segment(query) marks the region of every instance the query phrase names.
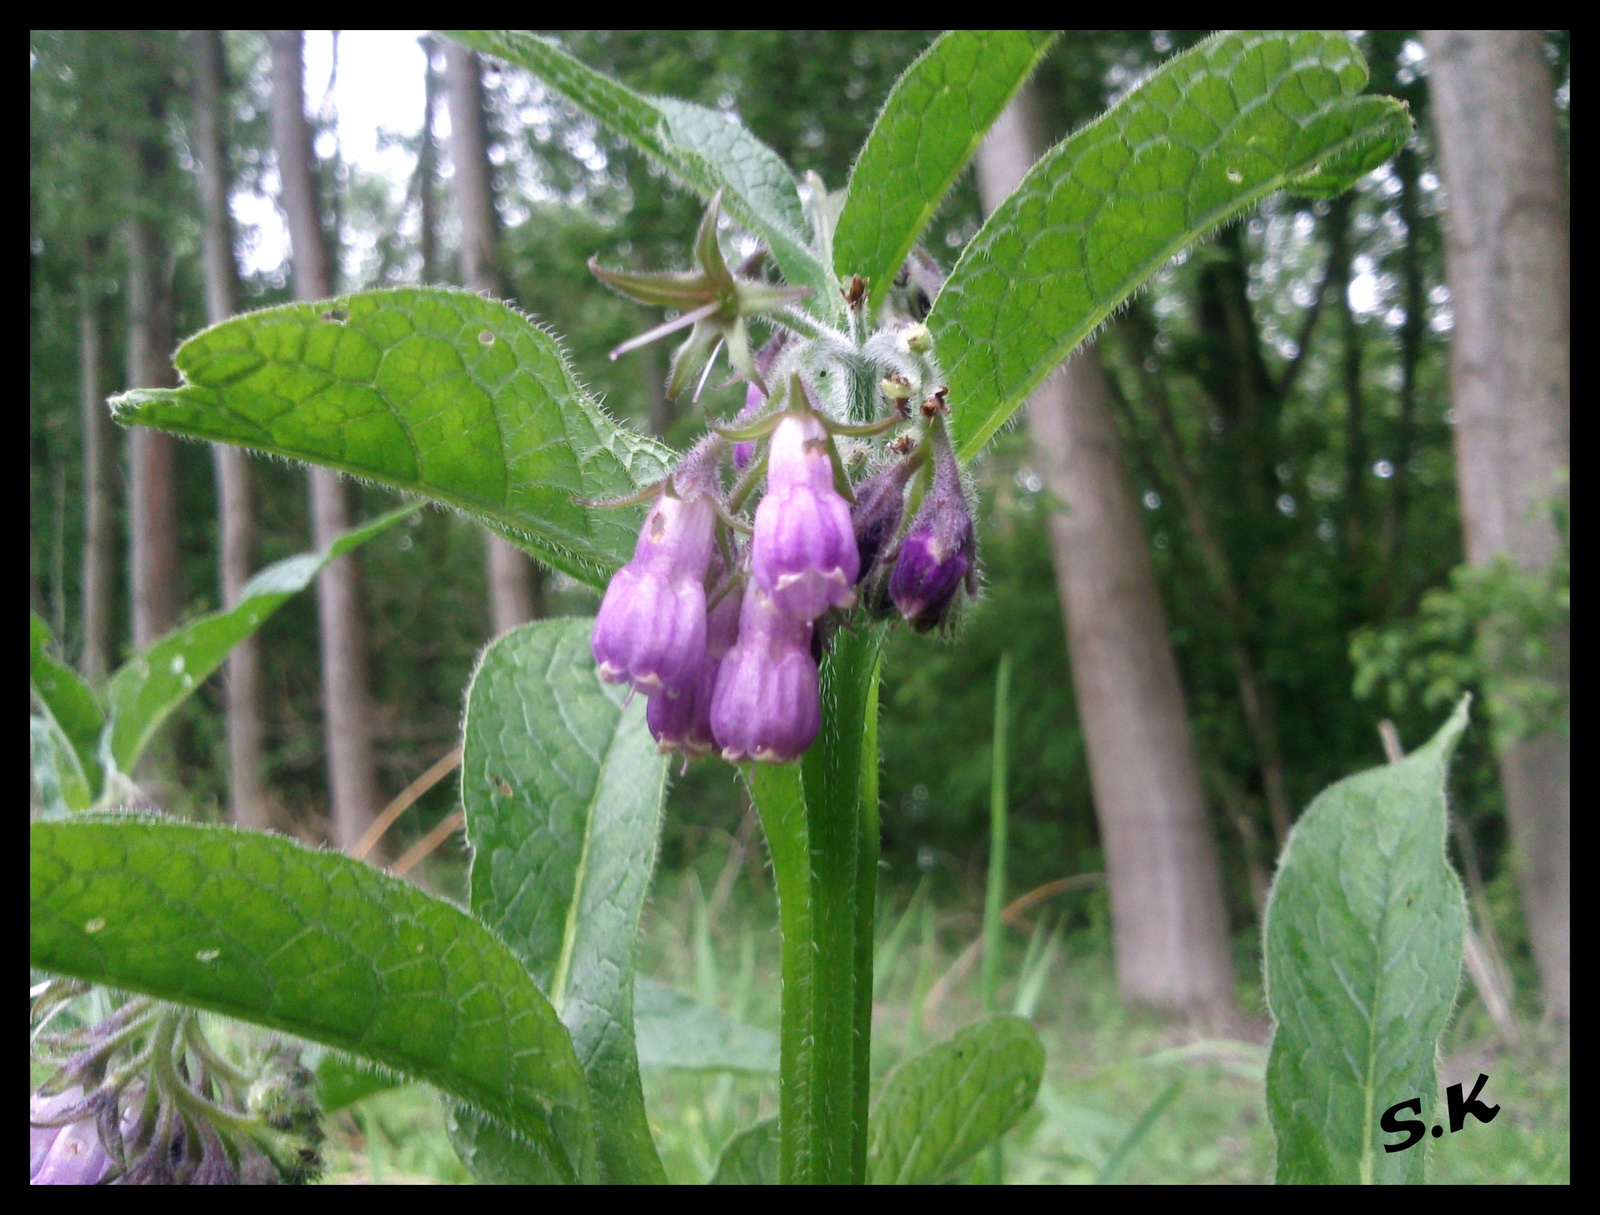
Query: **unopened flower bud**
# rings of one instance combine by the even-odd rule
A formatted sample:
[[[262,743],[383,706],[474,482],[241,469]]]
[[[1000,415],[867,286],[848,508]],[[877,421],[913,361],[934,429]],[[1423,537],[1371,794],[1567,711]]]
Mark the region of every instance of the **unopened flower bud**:
[[[828,436],[821,421],[813,415],[785,415],[772,435],[767,474],[768,490],[756,513],[751,551],[752,573],[779,610],[808,623],[833,606],[846,606],[854,600],[853,588],[861,569],[848,505],[835,488]]]
[[[711,712],[712,732],[723,756],[730,761],[791,762],[808,750],[820,727],[820,687],[817,666],[811,651],[813,627],[780,610],[754,579],[747,588],[740,613],[738,640],[721,662]]]
[[[592,649],[603,681],[629,684],[646,695],[679,693],[697,676],[705,654],[706,602],[703,582],[711,556],[716,515],[712,502],[704,493],[679,499],[664,492],[647,516],[632,561],[613,576],[597,616],[592,637]]]
[[[655,696],[650,699],[646,712],[647,724],[661,751],[679,750],[690,756],[708,755],[716,746],[711,723],[711,710],[721,662],[737,639],[741,597],[736,587],[726,592],[708,613],[705,656],[696,679],[675,697]]]
[[[892,538],[900,525],[904,509],[904,492],[914,467],[909,461],[900,460],[861,482],[854,491],[856,501],[852,511],[852,521],[860,559],[860,578],[867,578],[884,544]]]
[[[102,1180],[112,1167],[112,1161],[99,1136],[95,1116],[81,1087],[75,1085],[54,1096],[32,1095],[30,1099],[30,1183],[38,1185],[93,1185]],[[85,1111],[80,1119],[64,1124],[59,1120],[79,1110]]]

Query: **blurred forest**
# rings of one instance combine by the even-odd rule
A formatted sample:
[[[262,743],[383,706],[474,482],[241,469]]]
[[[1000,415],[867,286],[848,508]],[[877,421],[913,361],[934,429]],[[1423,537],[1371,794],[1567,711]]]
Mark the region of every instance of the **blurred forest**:
[[[1418,126],[1406,151],[1331,204],[1279,197],[1174,261],[1095,343],[1176,666],[1239,976],[1253,983],[1255,933],[1273,862],[1296,815],[1333,780],[1383,761],[1382,720],[1404,747],[1424,741],[1464,689],[1478,694],[1473,725],[1452,776],[1453,851],[1499,965],[1525,1007],[1567,1016],[1566,346],[1550,443],[1529,454],[1496,540],[1463,513],[1464,423],[1527,435],[1513,401],[1486,422],[1452,379],[1452,350],[1469,317],[1445,224],[1455,193],[1492,170],[1449,162],[1437,74],[1451,47],[1412,30],[1365,33],[1373,89],[1406,99]],[[588,257],[642,269],[685,264],[702,201],[529,78],[423,37],[421,107],[384,115],[381,139],[401,177],[348,162],[328,75],[305,75],[306,163],[286,167],[285,78],[300,63],[300,40],[250,31],[33,32],[30,42],[30,599],[72,664],[101,675],[150,638],[235,594],[243,576],[324,536],[300,469],[113,427],[103,401],[122,387],[170,382],[176,341],[235,310],[386,285],[447,282],[507,296],[562,336],[578,373],[617,415],[682,447],[703,428],[701,409],[664,399],[665,352],[651,346],[613,363],[605,352],[657,319],[591,278]],[[325,720],[358,729],[370,774],[344,789],[362,822],[457,746],[464,687],[483,643],[519,618],[593,612],[595,594],[493,546],[463,517],[421,512],[345,566],[344,633],[330,641],[328,591],[295,598],[184,711],[143,777],[153,797],[171,813],[273,826],[306,839],[350,840],[334,823]],[[1002,652],[1013,655],[1010,885],[1019,893],[1068,878],[1054,905],[1070,931],[1109,949],[1107,870],[1063,616],[1050,520],[1067,510],[1034,427],[1015,426],[974,467],[982,502],[983,599],[949,644],[899,631],[886,661],[881,734],[885,886],[902,904],[926,874],[943,904],[978,906],[988,852],[994,674]],[[930,32],[670,32],[561,32],[574,54],[640,89],[731,110],[792,164],[839,188],[893,80],[933,37]],[[1057,141],[1202,31],[1094,31],[1061,39],[1030,88],[1041,136]],[[742,790],[721,762],[700,762],[672,784],[662,865],[669,875],[751,836]],[[1532,37],[1549,145],[1564,292],[1570,125],[1569,35]],[[966,173],[936,219],[927,246],[948,268],[983,219],[978,174]],[[450,780],[436,784],[391,832],[387,852],[399,856],[455,811]],[[392,495],[343,482],[348,519],[375,515]],[[302,222],[329,250],[324,283],[304,278]],[[1517,850],[1532,886],[1560,893],[1525,914]],[[283,206],[297,262],[274,261],[283,226],[263,217]],[[743,389],[725,387],[702,401],[711,415],[732,414]],[[314,192],[297,219],[292,192],[308,168]]]

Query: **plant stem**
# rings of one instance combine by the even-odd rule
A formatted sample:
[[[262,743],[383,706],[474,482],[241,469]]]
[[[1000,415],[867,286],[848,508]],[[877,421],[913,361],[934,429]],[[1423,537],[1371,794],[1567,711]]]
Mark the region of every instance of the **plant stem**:
[[[983,938],[984,942],[981,987],[985,1012],[990,1015],[997,1014],[1003,927],[1002,911],[1005,904],[1008,806],[1007,787],[1008,741],[1008,711],[1011,659],[1009,651],[1001,654],[996,678],[992,754],[991,801],[991,846],[987,880]],[[1003,1148],[997,1140],[988,1153],[988,1183],[999,1185],[1004,1181]]]

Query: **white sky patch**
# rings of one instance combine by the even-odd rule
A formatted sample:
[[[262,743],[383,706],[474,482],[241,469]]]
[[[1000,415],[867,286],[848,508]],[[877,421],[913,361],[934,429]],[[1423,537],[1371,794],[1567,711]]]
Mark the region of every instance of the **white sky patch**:
[[[425,59],[418,40],[422,30],[346,30],[339,33],[337,70],[330,99],[328,89],[333,66],[333,39],[331,30],[307,30],[304,43],[306,106],[313,116],[330,100],[336,116],[339,151],[346,162],[363,172],[386,178],[396,199],[402,196],[415,166],[415,157],[399,146],[382,147],[381,133],[414,136],[421,126],[425,104]],[[237,191],[230,206],[241,228],[254,236],[241,242],[240,255],[246,274],[269,274],[280,269],[289,255],[289,236],[275,198]],[[267,174],[269,188],[276,185],[276,174]]]

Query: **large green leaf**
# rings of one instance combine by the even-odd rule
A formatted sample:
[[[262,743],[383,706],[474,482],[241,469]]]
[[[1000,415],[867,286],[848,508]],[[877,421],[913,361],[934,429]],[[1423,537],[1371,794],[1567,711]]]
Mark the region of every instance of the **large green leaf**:
[[[871,1184],[924,1184],[940,1182],[1016,1124],[1033,1105],[1043,1074],[1046,1054],[1030,1023],[1015,1016],[997,1016],[966,1027],[950,1039],[901,1063],[889,1076],[872,1114],[867,1177]]]
[[[763,1121],[736,1135],[725,1145],[709,1185],[779,1185],[779,1121],[774,1118]]]
[[[1356,46],[1342,34],[1302,31],[1289,33],[1235,32],[1216,35],[1167,63],[1100,118],[1045,154],[967,246],[928,316],[947,375],[954,436],[962,459],[972,458],[1060,362],[1185,245],[1280,188],[1325,195],[1343,189],[1398,150],[1412,126],[1405,106],[1389,97],[1357,96],[1368,74]]]
[[[1439,1092],[1434,1068],[1438,1044],[1455,1000],[1462,962],[1466,917],[1462,888],[1446,858],[1445,776],[1448,762],[1468,720],[1465,700],[1430,742],[1401,761],[1347,778],[1322,793],[1293,828],[1269,899],[1265,931],[1266,995],[1276,1026],[1267,1068],[1267,1101],[1278,1144],[1277,1180],[1284,1183],[1421,1182],[1425,1148],[1387,1154],[1394,1137],[1379,1126],[1382,1113],[1396,1103],[1420,1097],[1422,1120],[1428,1122]]]
[[[593,510],[576,501],[622,497],[663,475],[670,452],[610,419],[577,383],[554,338],[507,304],[445,288],[407,288],[356,294],[321,304],[294,304],[239,316],[202,332],[180,346],[175,360],[185,384],[178,389],[135,389],[111,401],[117,420],[264,451],[355,474],[462,509],[523,545],[543,561],[597,587],[631,555],[638,525],[633,512]]]
[[[617,135],[635,144],[707,199],[721,188],[725,210],[767,244],[788,282],[815,289],[818,301],[835,301],[831,275],[811,249],[800,197],[793,176],[783,160],[730,115],[678,99],[647,97],[588,67],[550,39],[521,31],[447,31],[459,42],[527,69]]]
[[[635,985],[634,1013],[639,1065],[645,1070],[720,1071],[771,1074],[778,1071],[779,1042],[773,1033],[743,1024],[716,1009],[696,1001],[659,982],[640,978]]]
[[[33,966],[231,1015],[356,1054],[430,1084],[509,1126],[569,1180],[595,1176],[596,1160],[587,1087],[567,1032],[512,951],[468,915],[410,885],[336,853],[313,851],[277,836],[135,816],[82,816],[30,826],[30,959]]]
[[[68,808],[81,808],[91,802],[100,785],[101,766],[98,751],[104,720],[103,711],[92,689],[68,666],[49,653],[51,638],[48,626],[37,613],[30,611],[30,688],[44,712],[45,727],[42,734],[36,729],[35,766],[47,761],[54,769],[59,792]]]
[[[540,621],[507,633],[486,649],[468,692],[462,760],[462,795],[474,860],[470,880],[472,909],[520,958],[567,1025],[591,1086],[602,1167],[611,1182],[650,1182],[664,1179],[645,1116],[633,1027],[635,942],[658,843],[666,763],[645,726],[643,697],[625,706],[624,690],[600,682],[590,650],[591,618]]]
[[[42,713],[30,716],[30,760],[32,779],[38,791],[43,814],[48,818],[63,817],[74,811],[86,809],[92,802],[93,794],[77,754],[55,721]]]
[[[114,673],[105,689],[110,716],[110,756],[119,771],[131,773],[142,752],[168,715],[224,662],[229,652],[263,624],[285,601],[306,588],[327,564],[350,552],[422,507],[420,503],[409,503],[341,535],[324,551],[300,554],[260,570],[243,588],[239,601],[231,608],[205,615],[155,642]]]
[[[1006,30],[957,30],[944,33],[899,77],[853,166],[847,197],[833,237],[834,267],[840,278],[858,272],[870,280],[868,316],[876,316],[899,269],[991,125],[1055,40],[1055,32]]]

